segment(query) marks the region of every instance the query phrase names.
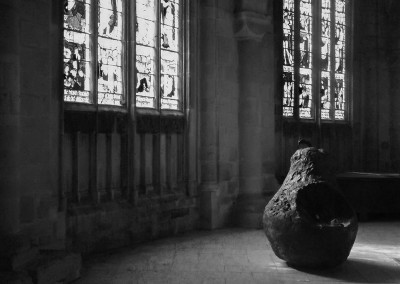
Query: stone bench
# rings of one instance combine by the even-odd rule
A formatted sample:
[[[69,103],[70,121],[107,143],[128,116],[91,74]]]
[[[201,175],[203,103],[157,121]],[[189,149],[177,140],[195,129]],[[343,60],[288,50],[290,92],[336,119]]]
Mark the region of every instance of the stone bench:
[[[400,216],[400,174],[396,173],[379,173],[357,172],[345,172],[337,175],[337,182],[342,192],[353,207],[361,221],[366,220],[372,215],[382,214],[385,216]]]

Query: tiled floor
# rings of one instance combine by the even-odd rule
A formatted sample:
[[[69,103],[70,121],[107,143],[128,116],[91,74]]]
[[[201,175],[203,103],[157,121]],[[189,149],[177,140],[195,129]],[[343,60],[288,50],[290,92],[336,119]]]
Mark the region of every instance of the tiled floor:
[[[75,282],[80,284],[123,283],[242,283],[246,284],[255,283],[295,283],[299,282],[318,283],[400,283],[400,222],[372,222],[370,223],[360,223],[357,239],[348,260],[342,265],[333,269],[321,271],[299,271],[289,267],[273,253],[262,230],[226,229],[208,232],[204,231],[189,233],[179,237],[160,240],[148,243],[136,248],[127,248],[102,256],[93,257],[85,263],[82,278]]]

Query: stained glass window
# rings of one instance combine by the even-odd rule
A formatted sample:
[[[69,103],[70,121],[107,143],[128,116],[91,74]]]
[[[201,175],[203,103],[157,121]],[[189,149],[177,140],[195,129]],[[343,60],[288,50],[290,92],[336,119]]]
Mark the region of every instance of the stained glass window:
[[[299,114],[300,118],[311,118],[312,96],[312,9],[311,0],[301,0],[300,3],[300,67],[299,74],[300,72],[299,93]]]
[[[97,102],[99,104],[120,106],[124,104],[125,100],[123,93],[123,72],[122,68],[123,40],[123,4],[122,0],[64,0],[64,101],[68,102],[87,103],[94,103],[94,90],[96,90]],[[90,24],[95,14],[98,21],[97,25],[93,27]],[[93,47],[96,41],[98,45],[96,55]],[[97,58],[97,62],[93,61]]]
[[[64,44],[63,48],[64,72],[64,100],[70,102],[91,103],[91,61],[90,50],[89,48],[91,43],[90,36],[91,32],[90,21],[91,6],[90,5],[89,0],[69,0],[64,2]]]
[[[120,105],[124,104],[123,91],[122,52],[123,44],[123,24],[122,20],[123,16],[122,9],[122,0],[98,0],[99,11],[98,22],[98,51],[97,56],[98,60],[97,65],[98,63],[98,104],[116,105]]]
[[[136,98],[136,106],[144,108],[156,108],[177,110],[181,109],[181,91],[182,75],[181,68],[182,48],[180,33],[181,35],[181,18],[180,14],[181,6],[181,2],[177,0],[136,0],[137,14],[136,37],[136,71],[137,75]]]
[[[335,119],[339,120],[343,120],[345,117],[345,106],[347,98],[346,99],[345,84],[345,32],[346,32],[345,9],[346,5],[345,0],[335,0],[336,7],[335,12],[335,91]]]
[[[294,96],[294,0],[288,0],[284,2],[283,17],[283,53],[284,57],[283,76],[284,89],[283,104],[283,115],[289,117],[293,116]]]
[[[320,93],[320,97],[321,119],[330,119],[331,99],[331,94],[330,90],[331,82],[330,66],[331,62],[331,0],[322,0],[321,25],[321,39],[320,62],[321,72]]]
[[[345,120],[347,96],[345,80],[345,60],[346,0],[323,0],[319,1],[307,0],[296,1],[292,0],[283,0],[283,7],[283,117],[297,117],[301,119],[313,119],[315,113],[319,113],[321,120]],[[298,114],[294,111],[298,108]],[[318,43],[313,43],[314,39]]]

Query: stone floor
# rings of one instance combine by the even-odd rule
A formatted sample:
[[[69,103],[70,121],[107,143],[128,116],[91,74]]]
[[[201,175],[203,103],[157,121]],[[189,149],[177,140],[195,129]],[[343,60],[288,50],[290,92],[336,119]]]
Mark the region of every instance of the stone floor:
[[[400,222],[372,222],[361,223],[356,241],[348,260],[342,265],[333,269],[322,271],[300,271],[289,267],[273,253],[262,230],[228,229],[212,231],[203,231],[188,233],[182,236],[154,241],[135,248],[127,248],[91,258],[85,262],[82,278],[75,282],[80,284],[123,283],[242,283],[246,284],[255,283],[295,283],[299,282],[318,283],[400,283]]]

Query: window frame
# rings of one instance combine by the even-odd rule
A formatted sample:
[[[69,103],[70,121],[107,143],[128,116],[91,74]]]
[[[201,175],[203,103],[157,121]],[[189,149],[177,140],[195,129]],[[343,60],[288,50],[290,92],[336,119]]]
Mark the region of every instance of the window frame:
[[[293,61],[294,59],[293,68],[294,72],[293,77],[294,84],[293,101],[293,116],[287,116],[283,115],[284,83],[282,76],[280,82],[280,116],[286,121],[299,122],[309,124],[320,123],[327,124],[347,124],[351,123],[353,114],[352,110],[353,100],[353,82],[352,78],[353,60],[353,46],[352,42],[353,38],[352,32],[353,26],[354,1],[348,0],[346,2],[345,14],[346,18],[345,23],[346,32],[345,39],[345,58],[344,58],[346,69],[344,76],[344,82],[346,93],[346,101],[344,111],[344,120],[335,119],[334,81],[331,80],[330,93],[330,119],[323,119],[321,115],[321,100],[320,96],[321,84],[321,48],[319,44],[314,44],[320,42],[322,33],[322,5],[321,1],[311,0],[313,22],[312,23],[312,60],[311,64],[312,76],[312,93],[311,118],[306,118],[300,117],[300,109],[299,105],[300,95],[298,89],[300,85],[300,60],[301,56],[300,45],[300,1],[294,0],[294,25],[293,34],[294,42]],[[282,35],[279,46],[280,57],[279,66],[282,75],[284,72],[284,48],[282,48],[283,38],[284,33],[283,28],[283,5],[285,0],[282,0],[281,5],[280,30]],[[335,45],[331,44],[330,51],[331,67],[335,65],[335,61],[331,60],[335,58]],[[335,38],[335,23],[332,27],[331,32],[331,43]],[[330,70],[330,77],[334,78],[335,72]],[[335,13],[334,5],[331,9],[331,14]],[[335,0],[331,0],[331,4],[335,2]],[[335,16],[331,15],[331,19]]]
[[[152,116],[156,115],[167,116],[176,116],[174,117],[185,116],[188,103],[189,77],[188,71],[189,69],[189,57],[190,39],[189,35],[190,25],[189,27],[190,8],[189,1],[185,0],[180,0],[179,4],[180,6],[180,28],[179,35],[181,48],[178,52],[180,61],[178,65],[179,69],[177,75],[181,77],[180,84],[181,96],[179,99],[180,109],[176,110],[172,109],[163,109],[161,106],[161,98],[162,100],[161,91],[161,54],[162,50],[161,45],[161,26],[160,5],[160,1],[154,1],[157,3],[156,12],[158,16],[156,20],[157,22],[156,49],[157,57],[156,70],[155,72],[157,77],[155,81],[156,86],[154,87],[157,91],[155,93],[155,108],[150,108],[137,106],[136,101],[137,92],[136,89],[137,82],[136,81],[138,72],[136,68],[133,69],[135,81],[135,86],[133,102],[137,114],[143,116]],[[136,29],[134,38],[135,44],[135,55],[134,62],[136,65]],[[135,27],[137,23],[137,15],[135,12]],[[136,0],[134,2],[136,11]]]
[[[130,113],[134,113],[141,116],[162,116],[185,117],[187,112],[189,83],[189,70],[190,66],[189,62],[190,34],[190,2],[185,0],[180,0],[182,8],[180,9],[181,19],[180,43],[181,43],[180,65],[181,89],[180,106],[180,110],[161,109],[161,99],[160,86],[158,83],[156,95],[157,108],[144,108],[136,106],[136,48],[136,25],[137,21],[136,10],[136,1],[122,0],[123,14],[122,46],[121,57],[122,79],[123,81],[122,86],[124,101],[121,105],[111,105],[98,103],[98,80],[97,76],[98,56],[98,13],[99,9],[98,0],[90,0],[90,4],[91,8],[89,21],[91,30],[89,51],[91,55],[91,94],[90,94],[92,102],[88,103],[65,101],[64,96],[64,83],[62,95],[63,109],[66,111],[101,112]],[[161,78],[161,71],[159,67],[156,74]],[[162,26],[159,24],[157,29],[159,34]],[[63,26],[63,42],[65,28]],[[161,66],[161,60],[159,59],[158,65]],[[160,50],[157,54],[161,54],[161,48],[157,48]],[[154,0],[155,4],[160,1]],[[156,40],[159,42],[159,35]]]

